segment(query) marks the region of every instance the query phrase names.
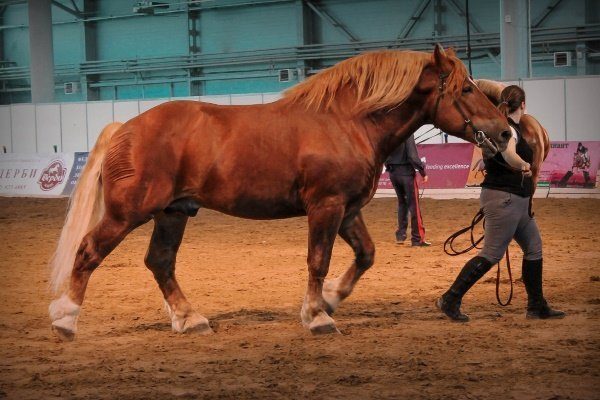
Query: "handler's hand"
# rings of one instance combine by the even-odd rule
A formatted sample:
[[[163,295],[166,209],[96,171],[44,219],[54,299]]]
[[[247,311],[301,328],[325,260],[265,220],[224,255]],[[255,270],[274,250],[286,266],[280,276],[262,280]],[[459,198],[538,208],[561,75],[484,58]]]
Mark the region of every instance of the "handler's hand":
[[[524,176],[526,177],[530,177],[532,176],[532,172],[530,168],[530,164],[529,163],[525,163],[522,167],[521,170]]]
[[[428,175],[425,175],[423,178],[423,183],[427,183],[429,178],[428,179]]]

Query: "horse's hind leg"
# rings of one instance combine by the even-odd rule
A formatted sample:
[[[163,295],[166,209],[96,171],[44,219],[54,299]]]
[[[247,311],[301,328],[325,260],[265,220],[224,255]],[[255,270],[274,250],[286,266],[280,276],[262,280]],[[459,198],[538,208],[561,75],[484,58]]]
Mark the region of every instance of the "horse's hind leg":
[[[83,239],[78,249],[71,275],[68,293],[51,303],[49,311],[53,329],[62,340],[72,340],[76,332],[77,318],[84,299],[85,293],[90,276],[103,260],[123,239],[135,226],[126,221],[113,219],[109,215],[105,215],[101,220]]]
[[[150,245],[145,258],[146,265],[152,272],[164,296],[167,309],[172,321],[172,329],[180,333],[193,331],[208,333],[212,332],[207,319],[194,311],[182,292],[175,278],[175,266],[176,254],[181,243],[188,217],[181,213],[176,212],[171,214],[160,213],[155,216],[155,225]]]
[[[345,273],[336,279],[325,281],[323,289],[323,297],[328,305],[328,313],[331,314],[338,306],[340,302],[350,295],[354,287],[364,272],[372,266],[374,262],[375,247],[364,223],[361,213],[358,215],[348,218],[342,222],[339,232],[340,236],[347,242],[354,251],[355,255],[355,260]]]

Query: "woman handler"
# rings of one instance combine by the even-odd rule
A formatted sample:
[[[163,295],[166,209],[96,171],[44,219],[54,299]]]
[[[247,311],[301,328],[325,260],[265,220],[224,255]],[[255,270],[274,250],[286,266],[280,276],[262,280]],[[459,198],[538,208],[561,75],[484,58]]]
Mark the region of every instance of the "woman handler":
[[[522,277],[528,295],[527,318],[561,318],[565,316],[564,312],[551,309],[544,298],[542,288],[542,241],[535,219],[529,215],[530,198],[533,192],[530,165],[533,159],[533,151],[521,136],[518,125],[521,117],[525,112],[525,93],[519,86],[511,85],[502,91],[499,109],[507,117],[513,135],[505,151],[484,160],[487,173],[482,184],[480,203],[485,216],[485,233],[484,246],[480,253],[467,262],[452,285],[437,301],[437,305],[452,321],[467,322],[470,318],[460,311],[461,301],[466,292],[503,257],[513,237],[523,250]]]

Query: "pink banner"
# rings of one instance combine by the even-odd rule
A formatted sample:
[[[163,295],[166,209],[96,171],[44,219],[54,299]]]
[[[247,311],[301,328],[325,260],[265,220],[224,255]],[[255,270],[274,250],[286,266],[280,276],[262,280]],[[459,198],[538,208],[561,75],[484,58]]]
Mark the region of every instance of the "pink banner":
[[[426,165],[426,170],[429,180],[427,184],[420,186],[427,188],[464,188],[467,180],[473,155],[473,145],[468,143],[457,143],[453,144],[425,144],[417,146],[419,155],[421,159]],[[387,171],[381,177],[378,188],[381,189],[393,189]]]
[[[426,165],[426,169],[430,181],[422,187],[429,188],[459,188],[479,186],[484,176],[482,159],[480,150],[468,142],[459,144],[426,144],[417,146],[419,155]],[[600,141],[585,141],[583,142],[552,142],[549,154],[541,168],[538,185],[542,186],[591,188],[597,187],[598,171],[600,167]],[[378,189],[393,189],[386,171],[381,177]]]
[[[570,141],[568,142],[552,142],[550,151],[548,156],[541,167],[539,182],[543,185],[549,185],[552,187],[579,187],[592,188],[596,186],[597,172],[600,167],[600,141],[584,141],[582,142]]]

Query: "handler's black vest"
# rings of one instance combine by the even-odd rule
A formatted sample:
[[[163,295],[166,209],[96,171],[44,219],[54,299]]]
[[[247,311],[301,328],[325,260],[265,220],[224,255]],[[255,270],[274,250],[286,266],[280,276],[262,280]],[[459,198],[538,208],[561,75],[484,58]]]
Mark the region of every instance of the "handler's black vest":
[[[486,175],[482,184],[482,187],[503,191],[525,197],[531,196],[533,192],[533,182],[531,177],[524,177],[520,171],[515,171],[509,168],[501,153],[497,153],[494,157],[484,160]],[[516,153],[525,161],[531,164],[533,160],[533,151],[522,137],[518,125],[509,118],[507,122],[514,128],[517,133],[518,140],[516,146]]]

